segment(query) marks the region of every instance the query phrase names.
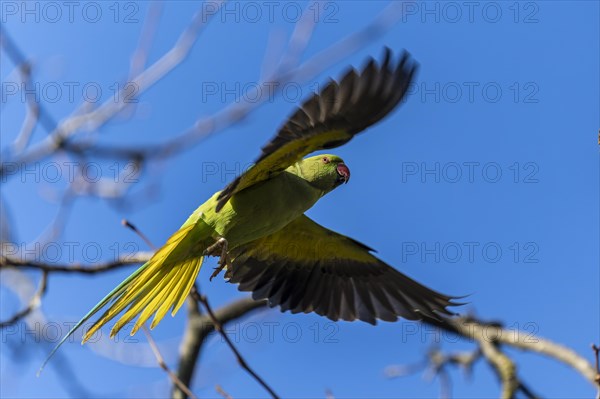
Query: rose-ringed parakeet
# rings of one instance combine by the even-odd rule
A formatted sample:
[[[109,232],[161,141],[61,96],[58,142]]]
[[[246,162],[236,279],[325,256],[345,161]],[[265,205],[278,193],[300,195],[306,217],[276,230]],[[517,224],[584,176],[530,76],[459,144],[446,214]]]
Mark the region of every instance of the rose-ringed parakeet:
[[[445,308],[455,305],[454,298],[434,291],[416,282],[375,257],[369,247],[355,240],[322,227],[303,214],[322,197],[350,179],[350,171],[342,159],[334,155],[320,155],[302,159],[311,152],[340,146],[390,113],[404,97],[418,66],[406,52],[396,62],[388,48],[380,64],[371,58],[361,71],[349,70],[339,82],[330,81],[320,93],[314,95],[295,111],[275,136],[263,149],[255,164],[226,187],[202,204],[151,258],[105,297],[68,333],[55,350],[79,327],[102,309],[107,309],[84,335],[82,344],[110,320],[123,313],[111,330],[111,337],[137,316],[132,335],[153,315],[151,329],[169,312],[174,315],[184,302],[194,283],[206,255],[221,256],[219,269],[226,268],[226,277],[242,291],[251,291],[254,299],[267,299],[270,306],[297,313],[315,312],[332,320],[361,320],[375,325],[377,319],[394,322],[399,316],[410,320],[452,314]]]

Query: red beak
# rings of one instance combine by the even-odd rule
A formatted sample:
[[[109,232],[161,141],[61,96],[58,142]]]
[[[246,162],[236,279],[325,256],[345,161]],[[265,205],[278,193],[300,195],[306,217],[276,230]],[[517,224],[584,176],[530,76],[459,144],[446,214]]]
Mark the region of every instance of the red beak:
[[[348,182],[350,178],[350,171],[348,167],[343,163],[339,163],[337,166],[337,172],[340,176],[340,180],[344,182],[344,183],[348,183]]]

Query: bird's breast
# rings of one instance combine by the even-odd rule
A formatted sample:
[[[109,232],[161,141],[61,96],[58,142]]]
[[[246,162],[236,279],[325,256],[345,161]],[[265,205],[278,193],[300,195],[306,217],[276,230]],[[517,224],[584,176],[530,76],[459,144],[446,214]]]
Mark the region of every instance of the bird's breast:
[[[208,214],[207,222],[212,225],[216,232],[227,239],[230,249],[243,244],[268,235],[278,231],[313,206],[322,195],[321,191],[310,185],[306,180],[292,173],[284,172],[275,177],[252,186],[234,195],[219,213]]]

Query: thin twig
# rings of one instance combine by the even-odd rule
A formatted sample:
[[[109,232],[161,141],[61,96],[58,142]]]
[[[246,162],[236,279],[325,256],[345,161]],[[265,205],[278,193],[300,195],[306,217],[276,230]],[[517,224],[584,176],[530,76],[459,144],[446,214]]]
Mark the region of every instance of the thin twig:
[[[21,83],[29,92],[25,94],[26,100],[26,114],[19,132],[13,143],[13,147],[12,150],[16,152],[22,151],[29,143],[39,119],[40,111],[39,103],[36,100],[37,93],[35,91],[35,86],[31,84],[32,67],[31,63],[25,62],[18,67],[21,78]]]
[[[297,23],[296,23],[288,44],[288,49],[280,63],[279,68],[283,71],[288,70],[298,65],[300,59],[311,39],[313,35],[317,20],[309,10],[313,9],[320,6],[319,2],[315,1],[311,1],[306,7]]]
[[[156,248],[146,235],[141,232],[137,227],[127,220],[123,219],[121,223],[122,223],[122,225],[130,229],[138,235],[151,249],[156,250]]]
[[[29,137],[38,121],[41,123],[45,130],[49,133],[56,129],[57,124],[54,120],[41,104],[36,99],[38,93],[35,92],[34,87],[27,87],[28,94],[26,99],[28,110],[28,114],[25,118],[32,118],[29,122],[25,121],[17,140],[19,143],[19,149],[24,148],[29,140]],[[8,34],[6,30],[0,24],[0,45],[10,59],[19,70],[23,84],[31,83],[32,65],[27,60],[21,51]],[[29,129],[30,131],[23,131],[23,129]]]
[[[165,362],[163,357],[158,348],[148,329],[145,324],[142,327],[142,328],[147,338],[149,344],[156,358],[158,365],[167,373],[169,377],[175,385],[184,392],[192,399],[198,399],[189,388],[178,378],[176,374],[172,372]]]
[[[17,312],[12,316],[6,320],[0,322],[0,329],[10,326],[16,323],[28,315],[40,306],[41,300],[47,289],[48,275],[48,271],[43,271],[38,289],[25,308]]]
[[[596,376],[595,377],[595,381],[600,387],[600,365],[599,361],[600,353],[600,347],[594,344],[592,344],[592,350],[594,351]],[[600,391],[599,394],[600,396]]]
[[[163,5],[163,1],[154,1],[150,3],[146,17],[144,21],[137,47],[131,56],[130,65],[130,71],[129,76],[132,78],[140,74],[145,66],[150,48],[156,33],[160,17],[162,13]]]
[[[215,387],[216,392],[221,395],[224,399],[233,399],[221,386],[217,384]]]
[[[440,385],[440,398],[450,398],[452,390],[452,381],[450,375],[446,369],[450,366],[461,366],[469,376],[475,362],[483,356],[479,348],[473,351],[451,353],[447,354],[441,351],[437,346],[433,346],[428,352],[426,358],[422,361],[412,364],[388,366],[385,371],[386,377],[391,378],[402,377],[413,374],[428,368],[433,377],[439,377]]]
[[[191,386],[193,375],[195,371],[201,348],[208,336],[214,329],[211,322],[205,324],[204,317],[200,312],[199,303],[190,294],[187,299],[188,309],[187,320],[187,324],[181,341],[179,353],[179,362],[177,370],[178,378],[187,385]],[[177,386],[173,386],[171,397],[174,399],[186,399],[187,397],[184,392],[178,389]]]
[[[198,292],[197,287],[193,286],[191,293],[192,297],[199,302],[206,308],[207,312],[213,323],[216,331],[222,336],[226,343],[234,354],[239,365],[244,369],[268,392],[274,399],[278,399],[279,397],[267,383],[251,369],[246,361],[239,352],[223,329],[220,321],[215,316],[206,297]]]
[[[0,255],[0,269],[12,267],[19,268],[35,269],[50,273],[68,273],[91,274],[100,273],[127,266],[146,262],[151,257],[152,253],[144,252],[138,252],[138,253],[113,261],[94,265],[70,264],[58,265],[60,264],[50,264],[38,261],[22,260],[10,255]]]
[[[526,386],[521,380],[518,389],[518,391],[522,392],[528,399],[537,399],[541,398],[537,395],[527,386]]]

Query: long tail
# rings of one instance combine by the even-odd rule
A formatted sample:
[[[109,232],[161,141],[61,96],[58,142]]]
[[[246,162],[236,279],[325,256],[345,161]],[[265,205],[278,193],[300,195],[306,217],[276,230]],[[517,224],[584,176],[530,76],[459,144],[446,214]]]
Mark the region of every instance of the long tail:
[[[123,327],[139,314],[138,318],[130,334],[135,334],[144,323],[154,314],[150,329],[154,328],[163,318],[170,309],[171,315],[175,315],[184,302],[198,274],[203,261],[202,253],[211,242],[208,226],[201,221],[198,223],[186,224],[169,238],[166,244],[157,251],[150,260],[139,268],[109,293],[76,324],[49,354],[37,373],[39,375],[46,364],[64,342],[77,330],[92,317],[107,305],[111,303],[102,315],[83,336],[82,345],[93,336],[93,334],[128,307],[126,311],[112,328],[110,334],[111,338],[117,334]]]

